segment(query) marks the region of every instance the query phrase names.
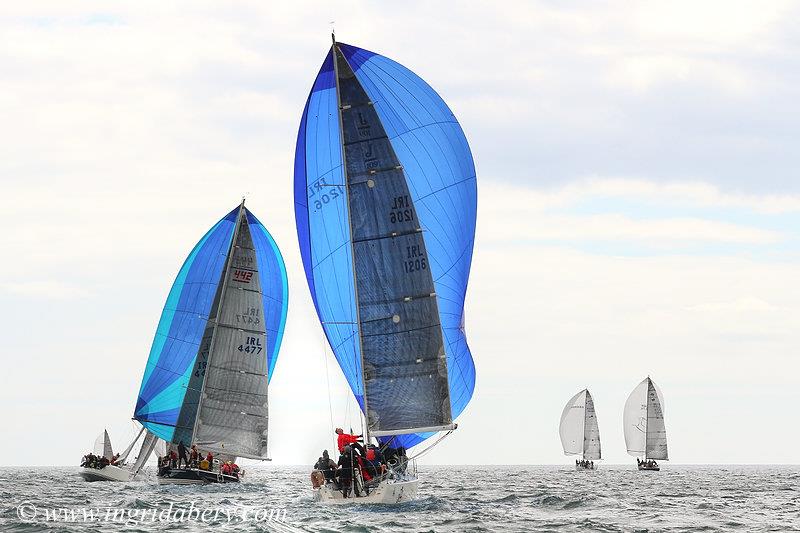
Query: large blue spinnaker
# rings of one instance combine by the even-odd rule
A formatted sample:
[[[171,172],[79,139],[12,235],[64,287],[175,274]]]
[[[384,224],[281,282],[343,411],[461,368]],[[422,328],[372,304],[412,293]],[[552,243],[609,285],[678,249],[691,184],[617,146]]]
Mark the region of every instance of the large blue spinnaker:
[[[474,389],[475,369],[463,328],[464,302],[474,242],[477,192],[474,165],[465,135],[450,109],[430,86],[409,70],[384,56],[337,42],[325,59],[307,101],[299,129],[295,160],[295,211],[300,248],[309,287],[323,328],[362,411],[366,403],[369,432],[396,445],[413,446],[439,430],[447,429],[468,403]]]
[[[277,359],[286,318],[288,296],[285,266],[274,240],[254,215],[241,205],[224,217],[199,241],[184,263],[171,289],[160,320],[145,369],[134,415],[150,432],[168,442],[198,442],[211,451],[225,445],[225,450],[236,455],[264,458],[266,444],[266,387]]]

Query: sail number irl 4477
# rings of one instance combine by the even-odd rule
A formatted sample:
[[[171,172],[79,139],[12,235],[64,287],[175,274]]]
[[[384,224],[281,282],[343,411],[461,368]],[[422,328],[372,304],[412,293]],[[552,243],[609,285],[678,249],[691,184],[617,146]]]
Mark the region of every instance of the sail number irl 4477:
[[[258,355],[263,351],[263,347],[261,343],[261,337],[256,337],[248,336],[243,344],[238,345],[238,351],[246,353],[250,353]]]

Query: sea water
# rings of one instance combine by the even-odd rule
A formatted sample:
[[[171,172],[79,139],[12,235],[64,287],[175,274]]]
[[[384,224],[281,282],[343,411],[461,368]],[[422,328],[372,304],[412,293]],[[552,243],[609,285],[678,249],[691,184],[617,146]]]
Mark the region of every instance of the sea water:
[[[493,466],[421,467],[418,500],[400,505],[327,506],[313,502],[308,467],[249,466],[243,483],[200,486],[161,486],[156,481],[151,468],[139,481],[129,483],[85,482],[77,475],[77,468],[0,468],[0,531],[320,531],[340,532],[383,531],[441,531],[445,532],[512,531],[692,532],[697,531],[800,531],[800,466],[680,466],[664,463],[661,472],[639,472],[633,465],[601,465],[597,471],[575,471],[573,463],[560,466]]]

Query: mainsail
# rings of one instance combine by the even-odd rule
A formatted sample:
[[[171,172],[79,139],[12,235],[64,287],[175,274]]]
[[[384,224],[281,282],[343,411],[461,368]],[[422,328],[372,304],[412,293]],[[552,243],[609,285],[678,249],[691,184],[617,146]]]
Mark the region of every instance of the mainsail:
[[[134,416],[155,437],[174,443],[196,443],[203,449],[240,457],[267,458],[267,387],[276,361],[285,323],[288,293],[285,266],[276,244],[264,227],[242,203],[214,226],[197,244],[185,262],[171,290],[159,324],[145,371]]]
[[[668,458],[666,435],[663,413],[663,397],[660,391],[653,381],[648,377],[639,384],[632,392],[626,402],[623,415],[624,433],[628,453],[633,456],[643,456],[648,459],[667,460]]]
[[[562,412],[559,431],[565,455],[579,455],[588,460],[597,460],[601,458],[599,431],[593,400],[588,390],[584,389],[571,398],[567,403]]]
[[[601,449],[599,427],[595,410],[593,399],[589,391],[586,389],[584,433],[583,458],[590,460],[597,460],[601,459]]]
[[[295,160],[295,206],[297,229],[306,276],[320,321],[335,355],[366,418],[368,433],[407,447],[415,445],[437,431],[453,428],[453,419],[463,411],[474,390],[475,370],[463,328],[465,296],[475,235],[476,185],[474,166],[467,141],[454,115],[435,91],[411,71],[381,55],[341,43],[333,43],[313,86],[300,123]]]

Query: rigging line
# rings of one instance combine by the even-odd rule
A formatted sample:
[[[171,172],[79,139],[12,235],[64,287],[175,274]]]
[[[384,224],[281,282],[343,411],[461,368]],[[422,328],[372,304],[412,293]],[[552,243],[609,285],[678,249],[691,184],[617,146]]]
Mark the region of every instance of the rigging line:
[[[446,433],[442,435],[435,441],[421,451],[417,454],[413,456],[408,458],[409,461],[417,459],[422,456],[428,452],[437,445],[443,440],[451,434],[456,429],[451,429]]]
[[[334,427],[332,409],[331,391],[330,386],[328,363],[326,349],[327,340],[323,327],[322,344],[322,349],[321,353],[324,361],[327,390],[329,408],[330,430],[330,434],[334,434]],[[333,441],[335,446],[335,438]]]

